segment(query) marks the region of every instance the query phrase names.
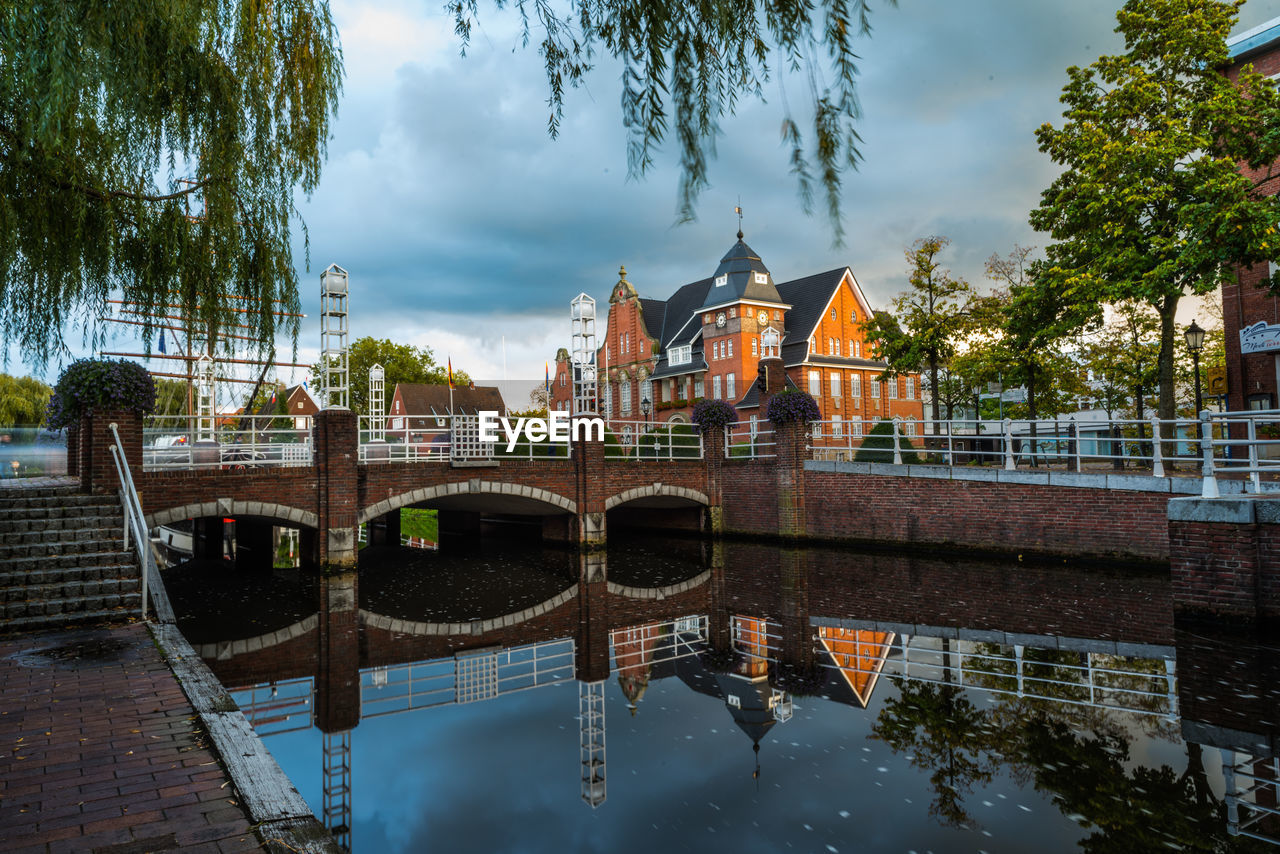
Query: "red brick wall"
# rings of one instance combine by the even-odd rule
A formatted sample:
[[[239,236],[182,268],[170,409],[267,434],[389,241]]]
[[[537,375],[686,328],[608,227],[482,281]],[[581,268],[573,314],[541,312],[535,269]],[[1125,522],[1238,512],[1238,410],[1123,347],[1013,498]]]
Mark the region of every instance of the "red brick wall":
[[[1169,559],[1166,512],[1167,494],[976,481],[943,480],[807,471],[805,479],[807,499],[807,534],[817,538],[903,544],[951,545],[1002,552],[1015,551],[1105,558],[1118,557],[1161,561]]]
[[[1251,619],[1280,617],[1280,524],[1237,524],[1214,522],[1171,521],[1169,525],[1171,552],[1171,577],[1179,610]]]

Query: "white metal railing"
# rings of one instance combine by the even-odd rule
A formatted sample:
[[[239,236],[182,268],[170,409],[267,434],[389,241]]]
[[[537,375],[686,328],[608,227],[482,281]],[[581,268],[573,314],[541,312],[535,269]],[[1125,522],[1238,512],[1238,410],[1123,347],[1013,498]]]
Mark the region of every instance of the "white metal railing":
[[[312,418],[281,415],[230,415],[214,418],[211,427],[200,416],[167,415],[146,417],[143,427],[143,470],[186,469],[221,469],[236,470],[261,467],[310,466],[313,458]]]
[[[307,730],[312,727],[314,719],[314,677],[306,677],[260,684],[232,692],[232,698],[259,735],[265,737],[293,731]]]
[[[112,422],[109,426],[115,442],[110,446],[120,485],[120,497],[124,513],[123,524],[125,551],[129,548],[131,536],[139,561],[141,580],[141,619],[147,621],[149,608],[149,581],[156,564],[139,498],[123,448],[116,423]]]
[[[1280,793],[1280,759],[1274,756],[1259,756],[1221,748],[1224,796],[1227,811],[1228,833],[1232,836],[1244,836],[1274,845],[1280,845],[1280,838],[1274,831],[1276,817],[1280,817],[1280,808],[1276,807]]]
[[[777,448],[776,435],[771,422],[767,421],[761,422],[740,422],[725,426],[724,431],[724,456],[729,459],[750,459],[773,458],[777,456]]]
[[[652,423],[644,420],[632,419],[606,419],[607,430],[604,454],[606,459],[625,459],[640,462],[702,459],[704,455],[704,446],[702,434],[695,425],[679,422]]]
[[[812,459],[867,461],[898,464],[906,462],[954,466],[990,466],[1013,469],[1025,466],[1060,467],[1073,471],[1137,468],[1164,477],[1166,467],[1180,462],[1186,467],[1198,467],[1201,455],[1199,422],[1191,419],[1079,419],[1070,417],[1053,419],[958,420],[925,422],[897,418],[872,420],[847,419],[810,422],[807,448]]]
[[[365,718],[400,713],[454,703],[467,703],[574,679],[574,640],[562,639],[509,648],[493,648],[461,652],[453,657],[371,669],[361,673],[361,718]]]
[[[1091,652],[1071,652],[1014,645],[1004,645],[931,637],[869,632],[862,644],[869,652],[847,657],[843,663],[823,662],[827,666],[857,676],[895,676],[904,680],[948,685],[1019,698],[1033,698],[1064,704],[1125,711],[1175,720],[1178,714],[1176,664],[1173,658],[1150,659]],[[828,652],[820,643],[815,644],[815,653]]]
[[[1246,490],[1253,493],[1266,492],[1263,475],[1280,476],[1280,410],[1217,413],[1208,411],[1201,412],[1200,431],[1203,471],[1203,497],[1218,497],[1219,491],[1217,475],[1242,474],[1246,476]]]
[[[427,416],[361,416],[359,420],[359,462],[432,462],[445,463],[470,460],[497,461],[509,459],[545,460],[566,459],[571,453],[569,444],[560,442],[530,441],[522,431],[512,444],[500,426],[497,432],[497,442],[482,441],[479,432],[479,418],[473,415],[432,414]]]

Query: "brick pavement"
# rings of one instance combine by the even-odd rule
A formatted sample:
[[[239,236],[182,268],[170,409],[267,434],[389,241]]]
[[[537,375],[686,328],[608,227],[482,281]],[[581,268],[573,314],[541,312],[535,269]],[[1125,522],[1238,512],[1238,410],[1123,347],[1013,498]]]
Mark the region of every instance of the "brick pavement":
[[[0,852],[94,852],[98,854],[141,854],[148,851],[227,852],[262,849],[220,763],[208,747],[196,715],[144,625],[42,633],[0,640]]]

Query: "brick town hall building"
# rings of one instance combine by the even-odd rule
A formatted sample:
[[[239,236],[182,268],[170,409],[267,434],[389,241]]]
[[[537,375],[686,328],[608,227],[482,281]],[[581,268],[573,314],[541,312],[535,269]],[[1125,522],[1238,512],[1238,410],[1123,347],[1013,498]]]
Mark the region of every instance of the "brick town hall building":
[[[909,436],[923,416],[918,374],[907,374],[881,384],[877,378],[887,365],[874,359],[861,327],[873,310],[848,266],[779,284],[739,231],[737,242],[730,248],[711,277],[684,285],[666,300],[641,297],[622,269],[611,294],[602,343],[597,353],[602,413],[609,419],[643,420],[642,401],[649,400],[653,422],[688,422],[693,404],[701,398],[726,399],[740,411],[740,421],[766,420],[759,408],[755,381],[764,331],[771,328],[779,333],[788,386],[807,390],[820,404],[823,420],[849,422],[850,435],[861,435],[862,423],[895,416],[903,419]],[[558,351],[550,406],[570,410],[573,391],[568,351]]]

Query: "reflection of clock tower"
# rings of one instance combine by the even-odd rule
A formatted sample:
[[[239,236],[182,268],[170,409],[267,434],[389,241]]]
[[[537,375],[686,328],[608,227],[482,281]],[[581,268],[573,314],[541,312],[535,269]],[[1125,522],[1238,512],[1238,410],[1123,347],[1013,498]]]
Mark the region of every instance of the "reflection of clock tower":
[[[784,314],[791,307],[782,301],[771,275],[757,254],[743,242],[743,233],[739,231],[737,241],[720,262],[701,308],[704,357],[708,367],[704,396],[735,403],[743,397],[756,377],[757,364],[761,354],[761,336],[770,326],[782,336],[784,332]]]

